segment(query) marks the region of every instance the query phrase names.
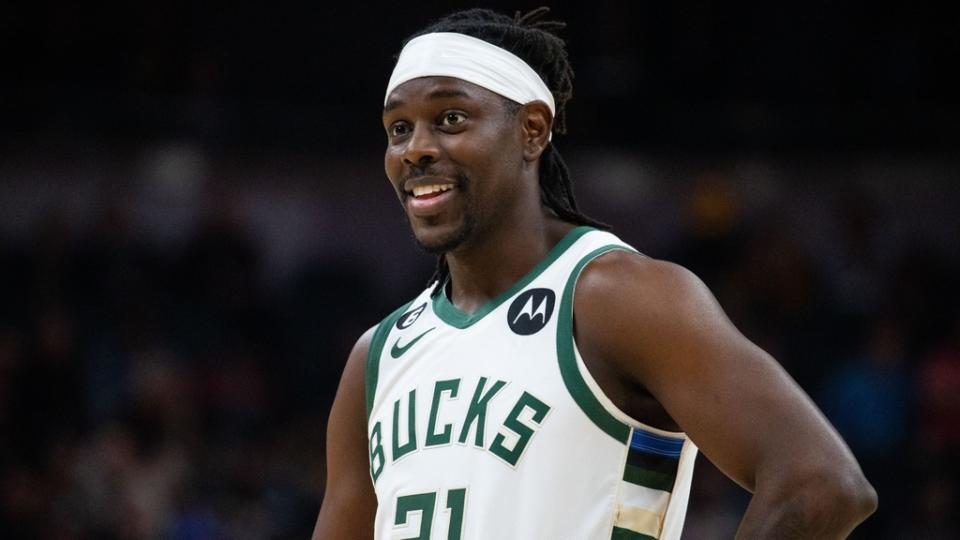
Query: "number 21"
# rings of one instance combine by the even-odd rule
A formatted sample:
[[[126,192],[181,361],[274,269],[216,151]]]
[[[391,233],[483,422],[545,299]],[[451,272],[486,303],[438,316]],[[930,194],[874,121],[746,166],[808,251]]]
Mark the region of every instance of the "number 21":
[[[408,515],[416,511],[422,511],[419,535],[414,537],[409,537],[402,540],[430,540],[434,512],[437,492],[425,493],[401,496],[397,498],[396,509],[395,526],[407,525]],[[447,490],[446,501],[446,507],[450,512],[450,517],[447,540],[461,540],[466,490],[465,488]]]

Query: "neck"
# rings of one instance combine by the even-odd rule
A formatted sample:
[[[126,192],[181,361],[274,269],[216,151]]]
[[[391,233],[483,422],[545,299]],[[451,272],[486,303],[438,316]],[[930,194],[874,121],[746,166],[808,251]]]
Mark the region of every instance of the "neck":
[[[534,213],[529,223],[514,224],[510,227],[501,227],[487,231],[471,241],[446,254],[451,283],[450,300],[460,310],[466,313],[472,313],[489,301],[506,291],[537,265],[546,255],[574,226],[546,213]]]

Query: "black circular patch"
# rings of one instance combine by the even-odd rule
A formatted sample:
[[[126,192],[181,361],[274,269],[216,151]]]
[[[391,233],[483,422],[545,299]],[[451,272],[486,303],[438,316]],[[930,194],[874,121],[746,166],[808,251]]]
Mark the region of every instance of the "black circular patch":
[[[555,305],[555,294],[552,290],[543,288],[526,290],[515,298],[508,311],[508,324],[512,331],[519,335],[531,335],[542,329],[550,319]]]
[[[427,303],[422,303],[421,305],[405,313],[396,321],[396,329],[405,329],[413,325],[425,309]]]

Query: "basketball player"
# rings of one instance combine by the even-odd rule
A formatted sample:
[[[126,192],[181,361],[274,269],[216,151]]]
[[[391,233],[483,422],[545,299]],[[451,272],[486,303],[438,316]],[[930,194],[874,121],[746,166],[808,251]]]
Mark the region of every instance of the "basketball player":
[[[572,92],[572,73],[562,41],[552,32],[563,25],[542,20],[543,8],[515,19],[485,10],[458,11],[407,40],[388,84],[382,118],[388,139],[384,169],[399,197],[419,245],[439,256],[438,269],[429,287],[361,337],[349,357],[331,413],[327,437],[328,481],[314,539],[562,540],[680,538],[697,449],[753,495],[738,534],[743,538],[843,538],[876,508],[876,496],[847,447],[809,399],[772,358],[737,332],[702,282],[682,267],[643,256],[576,209],[569,174],[551,138],[564,130],[564,107]]]

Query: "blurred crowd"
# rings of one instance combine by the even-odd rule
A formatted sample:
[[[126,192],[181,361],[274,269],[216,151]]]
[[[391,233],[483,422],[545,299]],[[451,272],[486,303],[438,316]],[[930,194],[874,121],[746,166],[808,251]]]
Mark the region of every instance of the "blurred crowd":
[[[322,500],[325,422],[348,350],[361,333],[423,286],[433,261],[402,245],[413,265],[367,264],[346,254],[341,244],[364,244],[367,251],[390,251],[391,237],[342,237],[285,267],[282,280],[253,218],[257,205],[279,190],[323,199],[335,183],[300,170],[292,179],[244,185],[248,203],[234,199],[228,180],[208,192],[187,232],[175,242],[159,243],[143,227],[139,202],[95,191],[91,217],[78,222],[69,209],[80,199],[55,198],[17,228],[9,226],[0,239],[0,533],[3,538],[107,539],[308,538]],[[960,306],[957,251],[934,237],[960,239],[958,220],[950,212],[911,224],[908,216],[928,209],[862,185],[790,182],[790,166],[765,184],[733,167],[684,168],[665,157],[646,169],[606,167],[612,177],[580,182],[583,206],[644,252],[684,264],[703,277],[741,331],[776,357],[810,394],[848,442],[880,494],[880,509],[857,534],[865,538],[953,538],[960,513]],[[749,496],[700,459],[685,535],[690,539],[731,538]],[[387,219],[358,196],[343,213],[348,231],[366,221],[404,228],[398,207]],[[330,230],[281,230],[280,235],[331,236]],[[596,170],[587,160],[573,161],[574,172]],[[369,185],[388,191],[374,167]]]

